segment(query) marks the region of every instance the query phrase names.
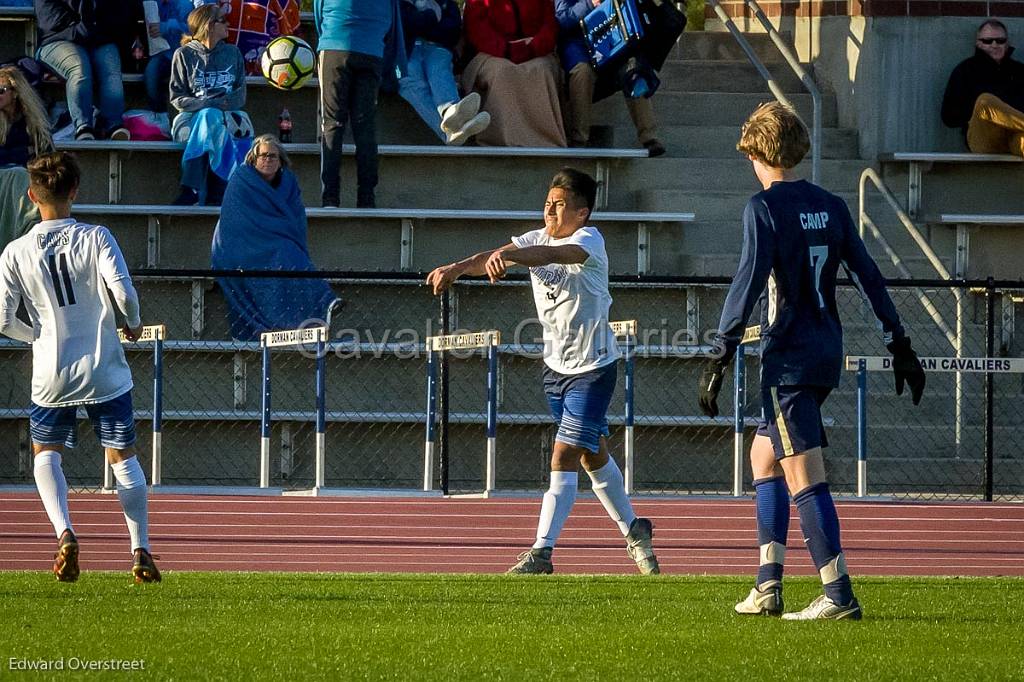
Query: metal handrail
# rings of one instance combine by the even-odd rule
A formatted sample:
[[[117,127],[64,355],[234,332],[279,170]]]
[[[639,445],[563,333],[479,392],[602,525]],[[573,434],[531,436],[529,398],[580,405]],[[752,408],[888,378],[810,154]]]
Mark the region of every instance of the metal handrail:
[[[822,126],[822,112],[821,95],[813,79],[806,71],[767,17],[756,0],[743,0],[761,24],[794,73],[800,78],[801,82],[811,95],[813,106],[811,132],[812,182],[819,185],[820,171]],[[782,91],[764,64],[735,24],[717,0],[708,0],[715,12],[760,74],[765,80],[771,92],[777,100],[795,110],[795,106]]]
[[[909,216],[903,209],[882,179],[872,167],[866,167],[860,176],[858,202],[858,227],[861,238],[865,237],[865,227],[869,228],[873,238],[879,243],[901,275],[905,278],[912,278],[912,274],[886,239],[866,211],[866,187],[869,179],[892,209],[900,221],[929,261],[941,279],[947,280],[951,279],[949,273]],[[921,288],[915,288],[918,299],[940,330],[946,337],[952,348],[960,351],[959,334],[952,331],[941,314]]]

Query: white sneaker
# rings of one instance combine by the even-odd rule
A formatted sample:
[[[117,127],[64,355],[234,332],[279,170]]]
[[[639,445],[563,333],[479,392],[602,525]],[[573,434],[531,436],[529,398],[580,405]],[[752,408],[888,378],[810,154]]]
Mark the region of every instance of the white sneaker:
[[[652,575],[660,573],[660,567],[652,546],[653,528],[652,522],[646,518],[636,517],[632,523],[626,536],[627,552],[634,561],[642,575]]]
[[[131,136],[129,130],[123,127],[119,127],[110,133],[109,139],[112,141],[129,141]]]
[[[810,605],[801,611],[783,614],[781,619],[797,621],[822,619],[831,620],[847,619],[852,620],[860,620],[862,616],[862,611],[857,599],[853,598],[849,604],[840,606],[824,595],[819,595]]]
[[[453,146],[460,146],[466,143],[471,137],[484,131],[490,125],[491,119],[489,112],[480,112],[472,118],[457,132],[448,136],[447,144]]]
[[[778,616],[782,615],[784,608],[782,593],[782,582],[774,580],[764,582],[761,590],[756,586],[752,588],[747,598],[735,605],[736,614],[747,615],[761,615]]]
[[[481,102],[480,95],[476,92],[472,92],[459,101],[448,106],[442,114],[441,127],[442,131],[449,135],[455,135],[475,116],[479,113]]]

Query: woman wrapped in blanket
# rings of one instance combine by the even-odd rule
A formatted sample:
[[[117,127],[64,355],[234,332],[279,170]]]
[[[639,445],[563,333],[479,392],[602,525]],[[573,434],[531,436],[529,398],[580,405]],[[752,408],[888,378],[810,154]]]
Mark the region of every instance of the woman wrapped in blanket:
[[[213,238],[211,264],[214,269],[238,269],[316,271],[307,247],[307,219],[297,179],[291,170],[288,157],[277,138],[271,135],[261,135],[254,142],[243,164],[233,174],[227,188],[219,221]],[[223,277],[218,280],[228,304],[232,337],[239,340],[255,340],[265,331],[299,328],[311,320],[323,320],[336,297],[325,280],[317,277],[289,278]]]
[[[182,162],[181,190],[174,205],[194,205],[202,200],[205,205],[220,205],[227,180],[231,173],[243,160],[251,145],[253,128],[248,116],[243,110],[246,98],[245,64],[238,48],[226,42],[227,30],[222,8],[217,5],[203,5],[189,13],[188,22],[190,34],[182,35],[182,46],[173,54],[170,86],[171,104],[180,111],[172,123],[171,133],[174,140],[187,143]]]

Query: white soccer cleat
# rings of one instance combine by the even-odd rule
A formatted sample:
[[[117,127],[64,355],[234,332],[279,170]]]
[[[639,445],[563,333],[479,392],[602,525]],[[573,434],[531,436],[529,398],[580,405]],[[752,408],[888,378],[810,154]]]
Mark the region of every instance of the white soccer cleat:
[[[652,547],[653,525],[649,519],[637,517],[631,524],[626,538],[628,554],[635,562],[641,574],[645,575],[660,574],[660,568]]]
[[[736,614],[747,615],[761,615],[778,616],[782,615],[784,608],[782,593],[782,582],[773,580],[769,580],[759,587],[752,588],[747,598],[735,605]]]
[[[783,614],[781,619],[794,621],[815,620],[821,619],[828,620],[838,620],[842,619],[853,620],[860,620],[862,616],[862,611],[858,601],[854,597],[848,605],[838,605],[825,595],[819,595],[810,605],[801,611]]]

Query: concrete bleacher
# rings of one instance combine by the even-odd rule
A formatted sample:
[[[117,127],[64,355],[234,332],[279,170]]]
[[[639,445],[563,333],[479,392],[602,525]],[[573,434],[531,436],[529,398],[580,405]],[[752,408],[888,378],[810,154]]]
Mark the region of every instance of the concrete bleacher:
[[[288,106],[294,125],[291,153],[308,208],[311,253],[319,268],[342,270],[419,272],[494,244],[538,224],[546,183],[555,169],[568,164],[587,170],[605,181],[595,220],[607,239],[612,272],[619,275],[732,275],[738,258],[742,208],[758,186],[748,163],[735,149],[739,125],[756,105],[769,98],[766,87],[728,33],[687,33],[663,73],[663,87],[653,101],[668,156],[651,160],[637,145],[622,98],[610,98],[595,107],[597,149],[528,150],[442,147],[402,99],[383,94],[380,105],[381,179],[377,210],[319,209],[315,82],[295,93],[275,91],[258,78],[250,78],[247,108],[259,132],[275,132],[279,111]],[[252,484],[257,476],[260,356],[255,346],[230,341],[223,296],[211,278],[172,276],[137,280],[147,320],[167,323],[164,482]],[[219,211],[215,208],[166,206],[177,192],[180,145],[169,143],[64,142],[61,147],[76,150],[86,171],[76,215],[112,227],[132,267],[203,268],[209,263],[209,244]],[[356,359],[330,358],[328,390],[328,481],[333,484],[416,485],[422,474],[424,360],[369,355]],[[638,486],[668,486],[667,476],[680,477],[680,485],[714,485],[731,477],[731,419],[701,417],[691,391],[700,370],[701,347],[693,346],[683,357],[643,358],[637,362]],[[536,361],[503,352],[498,464],[500,487],[536,486],[545,473],[550,444]],[[307,480],[311,463],[312,366],[289,357],[275,358],[275,423],[273,442],[275,479]],[[378,339],[387,329],[418,328],[437,316],[436,301],[422,285],[369,281],[336,285],[347,302],[338,325]],[[612,317],[638,319],[641,329],[706,330],[717,323],[724,287],[616,287]],[[460,287],[458,325],[466,329],[498,328],[511,336],[520,320],[533,316],[531,296],[521,284]],[[0,380],[16,389],[0,397],[0,472],[18,471],[24,456],[27,353],[11,344],[0,344]],[[858,158],[858,131],[840,127],[835,96],[824,92],[822,183],[846,198],[855,212],[858,171],[873,162]],[[461,474],[471,479],[483,461],[482,404],[469,394],[453,404],[452,451],[481,454]],[[833,450],[837,462],[852,458],[852,388],[846,384],[833,398],[830,419],[849,446]],[[136,375],[136,407],[141,420],[149,416],[149,354],[144,348],[128,352]],[[811,100],[785,69],[774,69],[780,84],[809,120]],[[354,161],[349,147],[343,166],[343,206],[354,206]],[[873,348],[875,328],[855,321],[848,326],[847,341]],[[749,35],[754,50],[776,66],[782,59],[765,35]],[[124,78],[129,107],[145,103],[140,76],[129,74]],[[879,397],[878,414],[911,417],[906,403]],[[476,387],[483,368],[470,362],[458,379]],[[0,26],[23,41],[25,19]],[[94,481],[99,467],[85,466],[78,477]],[[610,420],[619,424],[621,381]],[[932,428],[949,430],[948,418],[936,415]],[[641,355],[655,353],[658,340],[641,346]],[[747,377],[756,377],[757,361],[750,357]],[[147,447],[146,425],[140,422],[141,447]],[[60,96],[59,85],[50,85],[49,96]],[[935,336],[922,328],[914,340]],[[731,375],[722,394],[727,405]],[[622,450],[619,430],[612,445]]]

